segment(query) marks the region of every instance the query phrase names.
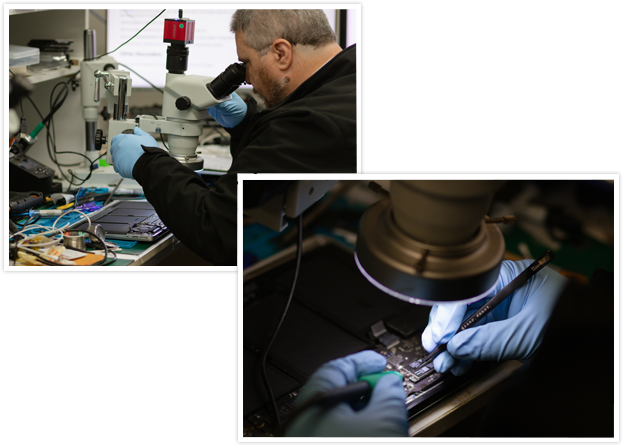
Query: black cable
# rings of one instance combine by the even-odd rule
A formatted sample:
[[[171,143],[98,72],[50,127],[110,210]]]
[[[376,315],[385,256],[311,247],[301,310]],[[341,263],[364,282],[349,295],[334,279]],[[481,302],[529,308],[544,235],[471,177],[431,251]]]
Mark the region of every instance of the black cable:
[[[108,259],[108,248],[106,244],[105,245],[105,241],[96,234],[95,233],[88,230],[69,230],[69,232],[74,231],[76,231],[86,233],[96,238],[104,247],[104,258],[101,260],[89,266],[96,266],[103,265]],[[116,256],[115,254],[115,258],[116,260]]]
[[[57,152],[55,142],[55,132],[53,120],[53,116],[63,104],[68,95],[68,85],[77,75],[81,71],[77,71],[67,82],[60,82],[55,85],[51,93],[50,100],[50,106],[51,110],[47,117],[44,117],[34,101],[28,95],[26,97],[33,107],[47,130],[46,141],[49,157],[57,166],[62,176],[73,185],[73,178],[78,178],[70,172],[72,179],[69,179],[60,168],[79,165],[79,163],[75,164],[61,164],[57,159],[56,154],[61,153],[70,153],[79,155],[91,160],[87,157],[79,152]],[[54,91],[61,85],[65,85],[65,89],[54,99]],[[88,178],[79,183],[83,184]],[[91,161],[91,171],[93,163]]]
[[[159,133],[160,137],[161,140],[164,146],[168,151],[169,149],[164,140],[163,137],[162,133]],[[156,115],[152,114],[145,114],[141,116],[153,116],[156,120],[158,119]]]
[[[93,169],[94,162],[100,159],[100,157],[91,162],[88,176],[84,179],[77,177],[69,168],[68,172],[71,176],[71,179],[66,176],[60,167],[76,166],[80,164],[60,164],[57,159],[56,155],[60,153],[71,153],[85,156],[77,152],[56,152],[55,131],[53,121],[53,116],[63,104],[68,95],[69,90],[68,85],[80,73],[80,69],[66,82],[62,82],[55,85],[51,93],[51,109],[49,114],[44,118],[32,100],[28,98],[38,113],[47,131],[46,142],[49,156],[56,165],[64,179],[69,182],[70,186],[73,185],[80,186],[90,179]],[[133,36],[114,50],[103,54],[94,58],[95,60],[114,52],[132,40],[167,10],[164,9]],[[62,97],[58,96],[53,100],[54,92],[59,85],[65,85],[65,90],[60,94],[65,93]],[[130,68],[125,65],[119,64],[124,66],[147,82],[154,88],[163,93],[165,93],[142,76]],[[73,179],[78,179],[79,183],[75,183]],[[166,146],[163,139],[163,144]],[[52,121],[51,125],[48,124]]]
[[[69,80],[65,82],[60,82],[55,85],[50,96],[50,106],[51,110],[49,116],[42,120],[47,130],[46,142],[49,155],[51,159],[57,166],[62,177],[72,185],[80,186],[90,179],[93,169],[94,163],[103,157],[101,156],[92,161],[85,155],[79,152],[69,151],[58,152],[56,149],[55,136],[55,129],[53,116],[64,103],[69,93],[69,85],[81,71],[79,70],[71,76]],[[78,166],[82,163],[62,164],[58,161],[57,154],[66,154],[64,153],[78,155],[86,159],[90,164],[89,173],[85,179],[76,176],[71,169],[67,169],[71,178],[68,178],[66,174],[62,171],[62,167],[69,167]],[[64,89],[54,98],[54,93],[59,86],[64,86]],[[44,122],[49,118],[49,123]],[[81,182],[73,182],[76,179]]]
[[[69,266],[67,265],[61,264],[47,259],[41,254],[36,253],[32,252],[28,252],[28,254],[33,256],[35,257],[41,262],[49,266]]]
[[[164,94],[164,91],[156,86],[151,82],[147,79],[132,69],[126,65],[121,63],[119,63],[117,64],[126,68],[130,71],[132,72],[145,81],[149,84],[155,89]]]
[[[29,217],[25,223],[23,224],[14,223],[17,224],[15,225],[21,226],[22,230],[27,226],[30,224],[33,224],[37,222],[41,217],[41,215],[39,214],[37,215],[29,216]]]
[[[44,125],[48,122],[63,104],[67,98],[69,89],[67,83],[63,82],[59,82],[54,86],[50,96],[50,113],[41,121]],[[55,98],[52,98],[56,89],[60,85],[64,86],[65,90],[60,94],[64,94],[61,99],[59,95]]]
[[[108,248],[103,240],[96,234],[90,231],[86,230],[69,229],[64,232],[81,232],[86,233],[97,238],[99,242],[103,244],[105,253],[103,259],[88,266],[105,266],[109,265],[113,263],[117,260],[117,256],[114,251],[110,251],[113,255],[113,259],[108,259]],[[32,254],[44,263],[51,266],[74,266],[72,265],[66,265],[54,262],[48,259],[46,259],[40,254],[33,253],[29,252],[29,254]],[[87,253],[91,253],[88,251],[75,248],[70,248],[77,251]]]
[[[89,161],[91,165],[89,172],[86,178],[81,178],[74,174],[72,170],[68,168],[68,172],[71,176],[70,180],[61,169],[59,164],[55,162],[59,167],[59,171],[65,180],[67,180],[71,185],[80,186],[90,179],[92,175],[93,170],[92,166],[103,157],[107,154],[104,153],[91,161],[87,156],[83,154],[78,152],[68,151],[63,151],[54,153],[58,154],[73,154],[78,155],[83,157]],[[77,179],[81,182],[74,182],[73,179]]]
[[[266,362],[269,351],[284,320],[293,296],[294,291],[296,284],[299,271],[302,251],[303,218],[301,213],[299,216],[298,226],[299,232],[297,250],[297,257],[295,270],[291,290],[285,307],[279,323],[276,328],[270,341],[265,349],[261,364],[261,375],[275,413],[278,429],[281,429],[281,422],[275,398],[266,373]]]
[[[61,153],[71,153],[85,156],[77,152],[57,152],[56,150],[54,125],[52,120],[54,115],[63,104],[68,95],[68,84],[80,73],[80,69],[66,82],[61,82],[54,86],[51,95],[51,109],[49,114],[44,118],[32,100],[28,98],[35,108],[41,119],[42,124],[46,127],[47,132],[46,141],[49,156],[59,169],[59,171],[65,180],[69,182],[70,186],[73,185],[80,186],[90,179],[93,169],[93,163],[101,158],[101,156],[91,162],[88,176],[84,179],[78,177],[69,169],[68,171],[71,176],[71,179],[66,176],[60,167],[75,166],[80,164],[61,165],[55,155]],[[114,52],[132,40],[161,15],[167,10],[164,9],[133,36],[114,50],[103,54],[94,58],[95,60]],[[54,92],[59,85],[65,85],[65,90],[60,94],[64,93],[64,96],[58,96],[53,100]],[[135,71],[124,65],[120,64],[136,74],[162,93],[164,92],[156,87],[150,82]],[[82,182],[78,183],[73,182],[76,178]],[[51,126],[47,124],[52,121]]]
[[[105,254],[103,259],[89,266],[107,266],[115,262],[118,258],[114,251],[108,251],[107,247],[104,242]],[[71,249],[89,254],[93,252],[72,247]],[[103,240],[93,233],[84,230],[80,230],[80,232],[86,232],[90,234],[95,236],[101,243]],[[108,259],[108,255],[109,253],[113,255],[113,259]]]

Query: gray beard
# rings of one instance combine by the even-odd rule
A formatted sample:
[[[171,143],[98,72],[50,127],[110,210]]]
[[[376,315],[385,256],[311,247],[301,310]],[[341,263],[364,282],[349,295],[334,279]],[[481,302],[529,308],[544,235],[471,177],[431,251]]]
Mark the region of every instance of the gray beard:
[[[258,105],[264,109],[269,109],[273,108],[283,101],[288,96],[285,92],[285,86],[291,80],[287,77],[286,77],[280,81],[276,81],[265,79],[266,91],[265,95],[253,88],[253,92],[259,99]]]

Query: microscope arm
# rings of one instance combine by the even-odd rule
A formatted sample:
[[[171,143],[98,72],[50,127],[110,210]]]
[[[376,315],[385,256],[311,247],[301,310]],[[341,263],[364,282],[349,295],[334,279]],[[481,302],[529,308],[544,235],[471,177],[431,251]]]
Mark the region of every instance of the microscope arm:
[[[149,133],[167,134],[169,154],[192,170],[199,170],[203,168],[203,159],[196,154],[199,139],[203,131],[203,122],[207,115],[207,108],[231,100],[233,96],[229,95],[216,99],[207,87],[215,78],[207,76],[191,75],[184,75],[167,73],[163,99],[163,116],[142,115],[133,120],[123,119],[114,119],[110,121],[107,141],[109,146],[115,136],[138,125],[141,129]],[[117,94],[120,90],[117,86],[118,77],[111,75],[108,80],[115,85],[109,89],[109,103],[118,100]],[[109,151],[107,157],[108,164],[112,164],[112,158]],[[129,73],[125,76],[129,79]]]
[[[86,152],[87,156],[98,156],[95,145],[95,136],[100,104],[98,99],[101,87],[94,75],[95,71],[106,71],[117,68],[118,64],[112,57],[105,56],[94,60],[82,60],[80,70],[81,76],[80,84],[81,102],[85,124],[85,134]]]

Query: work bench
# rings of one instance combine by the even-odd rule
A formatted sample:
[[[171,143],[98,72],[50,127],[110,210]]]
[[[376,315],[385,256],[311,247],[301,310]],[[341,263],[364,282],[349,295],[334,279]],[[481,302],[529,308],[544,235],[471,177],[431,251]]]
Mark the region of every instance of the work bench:
[[[108,241],[119,244],[122,249],[116,252],[117,256],[117,260],[108,266],[155,266],[164,260],[184,245],[180,242],[170,231],[163,236],[153,242],[145,242],[139,241],[135,242],[121,241],[110,239]],[[76,212],[75,217],[70,220],[71,226],[75,227],[86,219]],[[96,216],[106,208],[103,208],[96,211],[87,213],[91,218]],[[51,225],[56,218],[47,217],[43,223]],[[109,203],[107,207],[115,204],[119,200],[114,200]],[[58,226],[66,224],[65,220],[56,225]]]

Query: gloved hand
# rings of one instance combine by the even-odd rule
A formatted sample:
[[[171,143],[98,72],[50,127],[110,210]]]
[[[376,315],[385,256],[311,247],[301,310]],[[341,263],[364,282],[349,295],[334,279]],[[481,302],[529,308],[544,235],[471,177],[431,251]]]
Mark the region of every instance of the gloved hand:
[[[119,134],[113,137],[110,148],[114,170],[125,178],[134,179],[132,173],[135,163],[145,152],[141,146],[152,147],[158,147],[156,140],[150,135],[138,127],[134,127],[134,134]]]
[[[311,407],[300,415],[286,431],[286,436],[307,437],[311,436],[326,437],[375,437],[406,436],[408,427],[404,392],[400,378],[392,374],[380,379],[373,388],[369,401],[365,407],[357,411],[347,403],[340,403],[328,409],[320,407]],[[331,361],[323,365],[314,373],[297,399],[297,405],[301,404],[318,393],[357,382],[360,376],[382,372],[387,362],[382,355],[371,351],[364,351],[346,357]]]
[[[463,321],[468,318],[532,263],[531,259],[516,262],[506,261],[502,263],[498,280],[493,292],[485,298],[469,305],[459,304],[435,304],[430,312],[428,325],[422,334],[422,342],[425,349],[430,352],[441,343],[447,343],[447,350],[436,357],[433,363],[435,369],[442,373],[450,369],[454,375],[461,375],[467,372],[473,360],[490,361],[499,361],[512,359],[527,360],[534,354],[540,344],[559,296],[567,284],[567,279],[547,266],[508,297],[475,326],[454,335]]]
[[[247,104],[241,99],[239,95],[234,92],[232,94],[232,99],[226,102],[221,103],[207,109],[208,113],[222,126],[226,128],[232,128],[239,124],[245,117],[247,110]]]

